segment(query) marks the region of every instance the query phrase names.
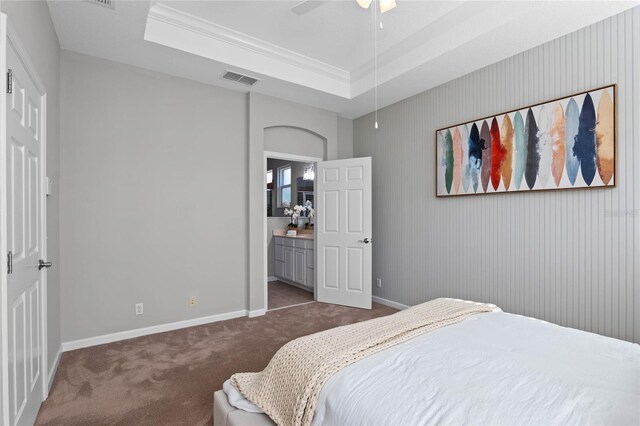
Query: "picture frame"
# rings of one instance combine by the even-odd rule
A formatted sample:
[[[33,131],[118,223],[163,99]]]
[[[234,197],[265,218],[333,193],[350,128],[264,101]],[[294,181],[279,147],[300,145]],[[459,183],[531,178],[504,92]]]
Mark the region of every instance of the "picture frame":
[[[608,85],[489,116],[438,129],[435,133],[436,157],[436,197],[595,188],[611,188],[616,186],[617,142],[617,84]]]

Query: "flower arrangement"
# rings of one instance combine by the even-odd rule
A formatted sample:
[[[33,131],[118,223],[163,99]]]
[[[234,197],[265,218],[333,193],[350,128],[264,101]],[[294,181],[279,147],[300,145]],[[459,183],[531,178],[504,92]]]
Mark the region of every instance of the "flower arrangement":
[[[313,229],[313,225],[312,220],[314,217],[314,209],[311,201],[307,200],[305,204],[305,208],[308,213],[307,216],[309,219],[309,221],[305,226],[306,229]]]
[[[289,203],[283,203],[284,209],[284,214],[291,217],[291,221],[288,228],[293,229],[297,228],[298,219],[304,212],[308,212],[307,218],[308,216],[310,220],[314,217],[314,210],[310,201],[307,201],[304,206],[298,205],[291,207]],[[312,225],[308,226],[312,228]]]
[[[286,216],[290,216],[291,220],[290,224],[289,224],[288,228],[293,229],[297,228],[298,219],[303,211],[305,210],[305,207],[298,205],[291,207],[290,203],[283,203],[284,209],[284,213]]]

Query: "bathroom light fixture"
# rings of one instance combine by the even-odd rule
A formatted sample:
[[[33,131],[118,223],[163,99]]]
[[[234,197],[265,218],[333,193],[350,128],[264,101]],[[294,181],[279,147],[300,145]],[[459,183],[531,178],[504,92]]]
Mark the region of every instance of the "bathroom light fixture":
[[[314,170],[313,165],[309,165],[311,166],[306,167],[304,172],[303,179],[304,180],[314,180],[315,178],[315,174]]]

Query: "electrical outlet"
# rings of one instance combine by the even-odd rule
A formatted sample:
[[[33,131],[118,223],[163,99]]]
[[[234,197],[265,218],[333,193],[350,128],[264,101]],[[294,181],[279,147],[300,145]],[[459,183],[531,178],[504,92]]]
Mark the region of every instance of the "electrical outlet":
[[[135,314],[138,315],[142,315],[144,312],[143,303],[137,303],[135,306]]]
[[[197,302],[197,300],[195,296],[191,296],[189,299],[189,306],[194,307],[192,306],[196,306]]]
[[[382,280],[379,278],[377,278],[376,283],[376,287],[378,288],[382,288]]]

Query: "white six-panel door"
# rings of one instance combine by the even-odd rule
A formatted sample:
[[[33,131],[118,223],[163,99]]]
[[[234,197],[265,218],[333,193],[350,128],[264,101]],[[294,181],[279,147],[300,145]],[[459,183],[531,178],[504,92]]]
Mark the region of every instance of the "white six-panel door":
[[[317,301],[370,309],[372,301],[372,196],[371,157],[359,158],[321,162],[317,163],[316,184],[316,227],[315,231],[317,260]]]
[[[11,43],[7,45],[7,67],[12,70],[12,94],[7,94],[6,117],[6,161],[7,249],[12,255],[12,270],[7,279],[7,308],[8,387],[9,399],[8,416],[10,424],[32,424],[38,412],[43,396],[42,335],[42,321],[43,285],[38,264],[43,255],[42,188],[43,161],[41,149],[43,126],[43,94],[38,90]]]

